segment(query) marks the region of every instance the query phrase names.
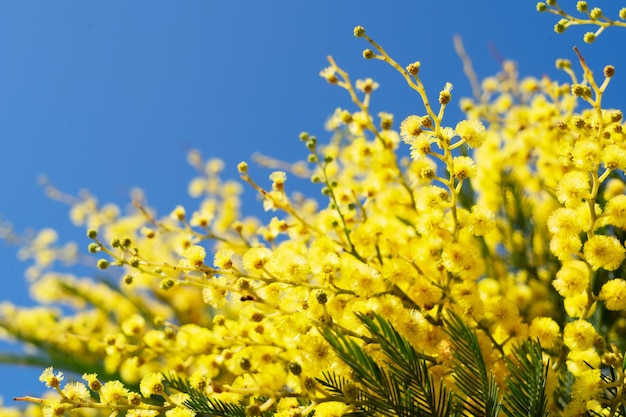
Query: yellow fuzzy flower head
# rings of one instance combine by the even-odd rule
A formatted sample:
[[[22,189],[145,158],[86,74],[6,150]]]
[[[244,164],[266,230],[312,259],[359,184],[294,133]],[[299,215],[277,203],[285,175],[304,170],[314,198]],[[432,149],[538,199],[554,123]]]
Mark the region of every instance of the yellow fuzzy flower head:
[[[593,347],[598,334],[592,324],[584,320],[579,320],[565,324],[563,339],[566,346],[573,351],[584,351]]]
[[[620,267],[626,255],[626,251],[618,239],[611,236],[595,235],[586,242],[584,246],[584,252],[585,260],[596,270],[601,268],[612,271]]]
[[[605,283],[600,291],[599,298],[605,301],[605,305],[608,310],[618,311],[626,309],[626,280],[616,278]]]
[[[609,200],[605,208],[605,214],[607,217],[607,223],[621,228],[626,230],[626,195],[621,194],[615,196]]]
[[[47,367],[39,377],[39,381],[44,382],[47,387],[54,388],[58,388],[61,382],[64,378],[63,373],[59,372],[55,374],[52,367]]]
[[[442,258],[443,264],[447,270],[466,280],[473,280],[478,278],[484,271],[485,266],[478,248],[472,245],[461,243],[454,243],[447,246],[442,253]]]
[[[114,380],[105,383],[102,387],[100,391],[100,399],[103,404],[114,405],[124,401],[127,395],[128,395],[128,391],[120,381]]]
[[[162,382],[164,376],[160,373],[152,373],[147,375],[141,380],[140,385],[140,389],[141,393],[144,397],[148,398],[152,395],[162,395],[164,392],[164,386]]]
[[[454,158],[453,163],[453,174],[456,178],[460,180],[473,177],[477,171],[474,160],[467,156],[459,156]]]
[[[85,401],[89,400],[91,396],[88,389],[83,383],[77,382],[68,382],[64,387],[62,391],[65,397],[73,401]]]
[[[546,349],[551,349],[555,346],[560,334],[559,326],[552,318],[546,317],[538,317],[533,320],[530,326],[529,333],[530,337],[538,339],[542,347]]]
[[[486,139],[486,131],[485,127],[480,120],[463,120],[457,124],[455,129],[456,133],[469,147],[473,148],[477,148],[481,146]]]
[[[422,118],[418,116],[414,115],[410,115],[401,122],[400,127],[400,135],[403,141],[409,144],[416,139],[422,132]]]
[[[206,254],[206,250],[201,246],[197,245],[193,245],[188,248],[183,252],[183,256],[185,257],[188,264],[193,267],[198,267],[203,265]]]
[[[573,171],[564,175],[557,187],[556,192],[558,200],[566,206],[569,207],[576,207],[582,204],[583,200],[588,199],[590,195],[589,180],[589,176],[587,173],[579,171]]]
[[[571,153],[572,160],[575,167],[581,170],[586,171],[598,170],[597,169],[600,162],[601,149],[600,145],[595,141],[591,140],[580,140],[575,145]]]
[[[567,298],[581,294],[588,287],[590,276],[587,264],[584,261],[573,260],[563,264],[563,265],[556,275],[556,279],[552,283],[554,287],[560,295]]]

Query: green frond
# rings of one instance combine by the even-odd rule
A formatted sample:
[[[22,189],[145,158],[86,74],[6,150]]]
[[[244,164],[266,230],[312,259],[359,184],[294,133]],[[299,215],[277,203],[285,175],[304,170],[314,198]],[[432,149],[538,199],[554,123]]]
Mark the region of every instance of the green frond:
[[[499,396],[499,389],[492,373],[488,371],[475,332],[471,329],[455,314],[450,312],[445,322],[447,332],[451,339],[453,350],[453,370],[456,387],[466,398],[461,398],[466,412],[470,415],[478,415],[490,417],[497,417],[501,407],[501,400]]]
[[[560,410],[563,410],[571,400],[571,390],[575,379],[573,375],[567,368],[567,367],[562,366],[557,373],[558,384],[554,393],[554,402]]]
[[[548,366],[543,363],[541,346],[537,340],[528,340],[514,349],[511,357],[506,357],[505,360],[509,375],[506,379],[507,390],[504,395],[503,404],[503,410],[508,417],[543,417],[547,415],[547,406],[546,385]]]
[[[331,373],[324,373],[319,382],[332,394],[342,401],[355,405],[368,415],[435,417],[446,417],[456,415],[455,410],[454,397],[442,381],[436,381],[429,371],[430,359],[415,351],[410,342],[397,332],[385,318],[377,314],[372,318],[362,314],[356,314],[369,330],[372,338],[380,347],[387,359],[384,365],[380,365],[351,338],[338,330],[327,327],[322,329],[323,334],[338,355],[352,370],[355,376],[354,380],[359,386],[352,402],[345,397],[346,386],[352,382]]]
[[[196,412],[196,416],[237,417],[246,417],[246,410],[244,406],[239,404],[232,404],[211,398],[202,392],[192,387],[188,380],[181,377],[174,373],[169,373],[164,375],[164,382],[174,389],[189,395],[189,399],[184,402],[184,405]],[[269,417],[272,414],[266,412],[261,415]]]
[[[373,392],[379,392],[383,395],[388,394],[380,384],[386,384],[386,379],[383,371],[373,358],[369,355],[353,340],[338,330],[325,326],[322,330],[322,334],[343,362],[345,362],[355,373],[357,381],[364,385],[364,387]]]
[[[394,329],[392,325],[382,315],[374,314],[374,320],[363,314],[356,314],[368,329],[376,342],[380,344],[382,350],[389,359],[387,364],[390,372],[396,380],[406,385],[405,391],[411,392],[414,401],[419,405],[422,415],[447,416],[451,414],[453,397],[450,393],[449,389],[444,386],[442,381],[434,381],[433,376],[429,373],[428,358],[416,351],[410,342]]]

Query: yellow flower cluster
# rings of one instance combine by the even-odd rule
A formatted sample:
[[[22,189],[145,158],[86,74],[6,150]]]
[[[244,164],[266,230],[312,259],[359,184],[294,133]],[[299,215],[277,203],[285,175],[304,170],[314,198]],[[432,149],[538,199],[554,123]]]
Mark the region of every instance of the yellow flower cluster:
[[[589,411],[612,416],[626,401],[623,393],[626,316],[625,238],[626,220],[626,134],[621,112],[602,108],[602,96],[613,74],[609,68],[598,82],[581,56],[582,82],[569,65],[562,65],[572,82],[518,78],[514,63],[505,62],[502,73],[484,80],[479,97],[460,101],[467,118],[449,126],[444,121],[445,107],[453,101],[451,84],[439,92],[438,102],[430,102],[419,75],[420,63],[400,66],[358,26],[354,32],[376,48],[364,51],[365,58],[383,60],[398,70],[425,105],[422,114],[406,116],[395,131],[392,114],[371,112],[371,96],[379,85],[371,79],[352,81],[332,58],[320,75],[330,83],[348,91],[354,110],[338,109],[327,123],[333,134],[326,144],[304,132],[300,137],[308,152],[306,170],[301,162],[270,173],[267,187],[249,176],[246,162],[238,166],[242,181],[259,193],[265,210],[276,215],[266,222],[241,215],[241,183],[221,179],[223,164],[217,160],[204,161],[197,150],[188,159],[200,174],[190,182],[189,193],[201,199],[195,211],[178,206],[167,215],[159,217],[140,191],[133,191],[133,208],[124,212],[114,205],[101,206],[88,193],[72,200],[71,219],[87,229],[95,266],[119,280],[119,284],[51,272],[55,260],[77,260],[72,247],[53,249],[57,237],[52,230],[41,231],[22,252],[36,264],[29,272],[34,294],[45,307],[19,308],[7,303],[0,305],[0,325],[6,333],[49,354],[57,368],[83,375],[84,382],[63,382],[63,373],[47,368],[39,379],[55,393],[53,397],[20,399],[43,405],[42,415],[106,415],[182,417],[196,415],[188,396],[201,394],[225,404],[245,405],[248,416],[271,412],[280,416],[337,416],[356,411],[349,392],[340,397],[323,388],[317,379],[328,369],[351,381],[351,371],[333,350],[320,329],[330,326],[347,334],[384,362],[388,360],[374,343],[356,314],[380,314],[429,361],[429,372],[453,387],[451,340],[445,328],[446,315],[454,313],[476,332],[483,355],[501,388],[508,375],[505,363],[514,348],[530,337],[540,342],[549,371],[546,381],[551,415],[574,416]],[[289,191],[288,175],[306,175],[321,187],[322,199]],[[187,379],[189,390],[174,389],[165,381],[170,374]],[[568,403],[562,403],[563,378],[570,378]]]

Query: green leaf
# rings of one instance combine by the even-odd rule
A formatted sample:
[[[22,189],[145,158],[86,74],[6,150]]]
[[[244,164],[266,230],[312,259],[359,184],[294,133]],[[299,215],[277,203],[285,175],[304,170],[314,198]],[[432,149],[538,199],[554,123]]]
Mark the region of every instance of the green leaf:
[[[207,395],[191,386],[188,380],[172,372],[164,375],[164,381],[171,387],[181,392],[188,394],[189,398],[184,403],[184,405],[197,413],[196,416],[238,417],[246,417],[246,408],[240,404],[233,404],[210,398]],[[264,416],[269,416],[271,413],[263,413]]]
[[[413,400],[419,407],[421,415],[448,416],[452,412],[453,398],[449,390],[444,386],[443,381],[434,381],[433,376],[429,372],[429,359],[417,352],[409,341],[394,329],[387,319],[380,315],[375,313],[374,320],[363,314],[356,314],[369,330],[375,341],[379,343],[384,353],[390,359],[387,363],[391,374],[393,378],[406,386],[405,391],[410,392]]]
[[[372,318],[363,314],[356,314],[369,331],[374,342],[379,345],[387,359],[384,364],[379,364],[351,337],[329,326],[322,329],[322,333],[338,355],[354,372],[354,382],[360,386],[355,401],[350,402],[344,395],[346,384],[352,382],[327,372],[320,382],[332,394],[336,395],[337,399],[356,406],[368,415],[435,417],[445,417],[457,415],[453,396],[442,380],[436,381],[429,371],[434,359],[418,353],[407,339],[397,332],[387,319],[375,313]]]
[[[462,398],[466,414],[490,417],[496,417],[499,413],[501,406],[501,401],[499,397],[499,390],[492,372],[487,373],[487,368],[481,351],[476,333],[471,329],[455,314],[450,312],[445,322],[447,332],[450,337],[453,349],[453,374],[456,386],[466,398]]]
[[[547,415],[547,406],[546,385],[548,366],[543,363],[541,346],[537,340],[528,340],[514,349],[511,357],[506,357],[505,362],[510,375],[506,379],[506,384],[508,389],[505,393],[503,401],[503,410],[508,417],[543,417]]]

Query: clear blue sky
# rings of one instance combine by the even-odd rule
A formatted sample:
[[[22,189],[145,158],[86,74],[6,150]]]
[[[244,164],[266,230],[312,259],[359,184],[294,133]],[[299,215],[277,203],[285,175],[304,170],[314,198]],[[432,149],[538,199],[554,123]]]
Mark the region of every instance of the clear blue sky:
[[[337,106],[351,108],[346,94],[317,76],[329,53],[355,78],[373,76],[382,86],[374,95],[373,109],[395,112],[397,123],[409,114],[422,112],[419,98],[404,85],[400,76],[380,61],[368,62],[360,57],[367,43],[352,36],[352,28],[359,23],[402,64],[421,60],[421,73],[433,99],[447,81],[454,83],[453,97],[470,96],[470,89],[452,45],[453,34],[461,34],[480,77],[492,75],[500,68],[494,52],[518,62],[521,75],[564,77],[553,68],[556,57],[575,59],[572,48],[576,44],[599,74],[606,63],[618,68],[607,98],[616,108],[626,83],[623,29],[607,30],[591,48],[582,42],[583,29],[572,29],[560,36],[553,33],[554,16],[535,12],[535,1],[365,1],[361,0],[273,1],[152,0],[66,1],[38,1],[0,2],[0,215],[14,224],[17,230],[55,226],[62,240],[77,240],[85,247],[84,231],[72,227],[67,216],[67,207],[47,200],[35,179],[44,173],[62,190],[73,194],[86,187],[104,201],[126,205],[130,188],[141,186],[160,213],[168,213],[178,202],[193,207],[185,191],[194,171],[185,163],[188,148],[199,148],[205,156],[223,157],[232,176],[236,178],[236,163],[257,151],[287,160],[303,159],[305,153],[297,137],[303,129],[324,138],[323,121]],[[26,266],[16,260],[16,249],[0,242],[0,297],[22,305],[30,302],[23,275]],[[0,365],[0,394],[8,403],[14,395],[37,394],[44,388],[36,381],[40,371]],[[449,122],[453,127],[459,114],[451,113]],[[248,212],[260,212],[259,206],[250,206]]]

